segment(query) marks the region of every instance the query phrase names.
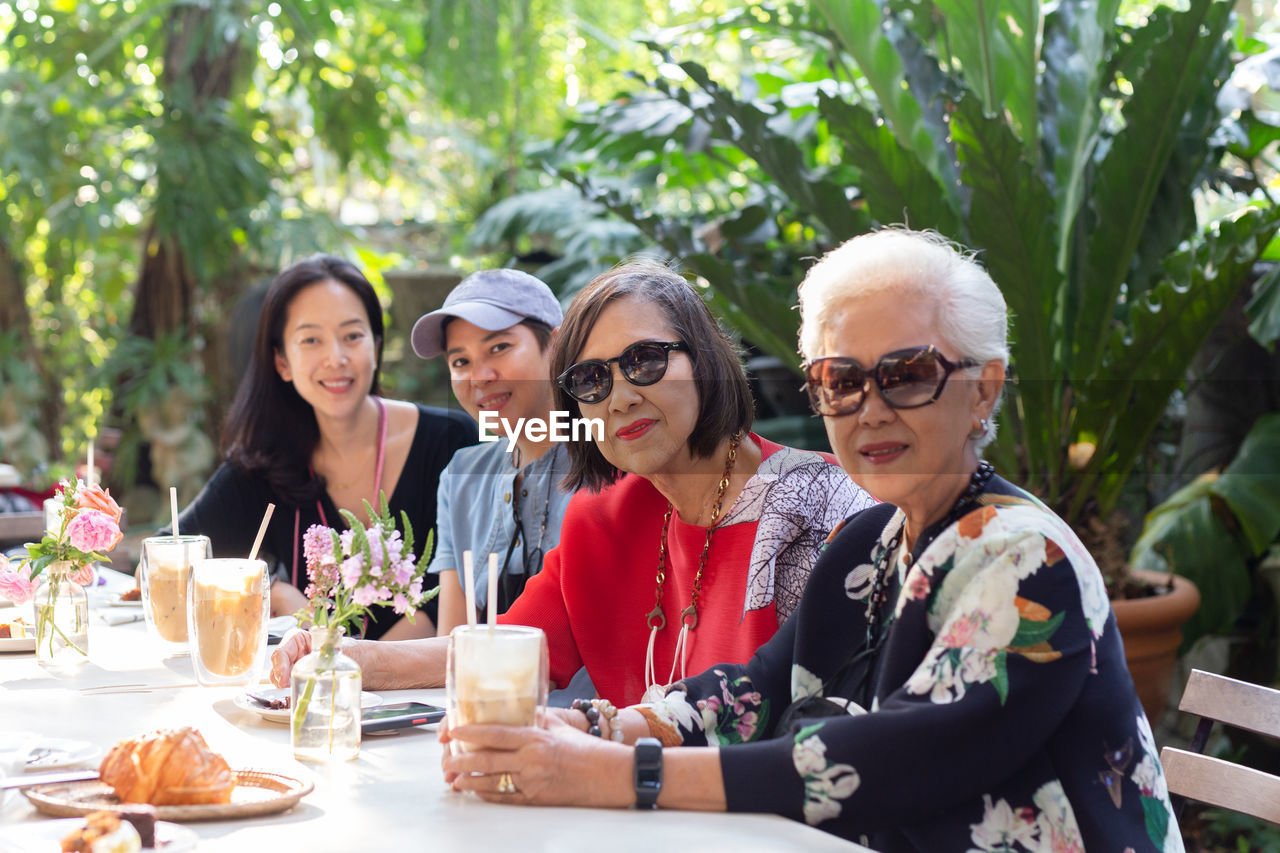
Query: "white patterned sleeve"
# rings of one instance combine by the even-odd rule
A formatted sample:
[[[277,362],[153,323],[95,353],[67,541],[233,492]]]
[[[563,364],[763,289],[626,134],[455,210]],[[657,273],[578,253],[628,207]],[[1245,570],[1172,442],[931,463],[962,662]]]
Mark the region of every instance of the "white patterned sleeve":
[[[755,553],[772,557],[773,599],[781,625],[795,609],[828,533],[845,518],[877,503],[867,493],[851,481],[843,469],[816,458],[814,463],[797,466],[783,474],[771,490],[759,523]]]

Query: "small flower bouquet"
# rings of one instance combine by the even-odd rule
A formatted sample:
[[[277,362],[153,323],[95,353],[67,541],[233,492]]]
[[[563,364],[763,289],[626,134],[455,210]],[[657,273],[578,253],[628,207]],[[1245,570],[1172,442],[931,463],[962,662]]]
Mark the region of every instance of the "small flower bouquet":
[[[294,667],[292,677],[292,739],[296,756],[309,759],[354,758],[358,751],[360,724],[360,674],[357,665],[339,651],[343,631],[360,623],[374,607],[385,606],[413,620],[415,609],[438,594],[438,588],[423,594],[422,568],[416,565],[412,525],[402,511],[403,539],[396,527],[384,493],[378,513],[365,501],[366,512],[373,524],[366,528],[352,512],[340,511],[349,528],[343,532],[315,524],[304,535],[303,545],[309,583],[305,593],[311,603],[297,614],[300,621],[311,622],[312,652]],[[426,551],[430,552],[431,540],[428,536]]]
[[[93,580],[92,563],[105,557],[123,538],[119,525],[122,510],[106,489],[76,479],[74,484],[63,480],[55,495],[60,519],[57,531],[47,531],[39,543],[26,543],[27,558],[14,566],[8,563],[0,564],[0,593],[18,605],[35,599],[37,656],[42,662],[54,660],[63,651],[87,659],[87,601],[81,588]],[[44,583],[38,585],[37,579],[47,570],[49,574]]]

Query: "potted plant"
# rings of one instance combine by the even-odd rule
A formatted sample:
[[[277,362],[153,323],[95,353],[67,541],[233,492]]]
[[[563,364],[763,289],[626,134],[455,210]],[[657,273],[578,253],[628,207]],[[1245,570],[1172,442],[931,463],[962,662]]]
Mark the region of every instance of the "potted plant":
[[[793,44],[795,59],[743,77],[736,92],[717,82],[702,64],[680,60],[671,44],[653,44],[663,68],[642,90],[578,116],[549,164],[584,192],[649,236],[709,284],[706,296],[723,317],[760,348],[795,366],[795,286],[808,259],[868,228],[898,222],[931,228],[976,249],[1004,292],[1013,316],[1013,380],[1000,434],[988,453],[1001,472],[1040,495],[1078,530],[1099,557],[1127,481],[1191,360],[1280,224],[1278,206],[1237,197],[1217,169],[1236,119],[1219,113],[1215,98],[1231,70],[1231,2],[1192,0],[1184,10],[1162,7],[1132,24],[1117,21],[1118,0],[1040,4],[821,0],[808,9],[749,10],[712,27],[747,27]],[[1196,217],[1195,197],[1206,186],[1233,204],[1203,222]],[[1121,547],[1118,564],[1102,566],[1113,590],[1122,590],[1128,572]],[[620,177],[603,181],[595,175],[611,163]]]

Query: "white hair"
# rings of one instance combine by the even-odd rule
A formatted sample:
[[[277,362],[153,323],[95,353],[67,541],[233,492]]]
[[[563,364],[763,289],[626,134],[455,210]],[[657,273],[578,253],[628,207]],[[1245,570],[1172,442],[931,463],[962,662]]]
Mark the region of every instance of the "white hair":
[[[944,342],[961,357],[984,363],[996,359],[1008,367],[1008,309],[999,288],[971,253],[933,231],[914,231],[898,226],[856,236],[828,253],[808,271],[799,288],[800,329],[799,338],[801,356],[807,360],[822,357],[824,331],[832,318],[851,298],[889,289],[906,297],[919,297],[937,306],[937,326]],[[975,441],[979,450],[995,438],[995,416],[1002,400],[996,399],[985,434]]]

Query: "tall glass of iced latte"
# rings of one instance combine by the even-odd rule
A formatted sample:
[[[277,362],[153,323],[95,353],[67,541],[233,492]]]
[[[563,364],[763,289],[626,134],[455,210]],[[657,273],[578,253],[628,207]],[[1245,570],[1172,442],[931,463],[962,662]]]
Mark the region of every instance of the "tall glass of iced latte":
[[[257,681],[266,659],[267,624],[270,604],[269,591],[270,582],[265,561],[242,559],[203,559],[194,562],[188,587],[188,633],[197,681],[206,686],[253,683]]]
[[[496,627],[459,625],[451,631],[446,674],[447,708],[451,725],[488,724],[523,726],[541,725],[547,699],[548,661],[545,634],[538,628],[508,625]],[[469,747],[455,739],[454,747],[466,751]]]
[[[148,537],[143,540],[142,558],[139,579],[145,620],[150,634],[171,654],[186,653],[188,636],[187,623],[188,583],[193,562],[212,557],[210,539],[202,535]]]

